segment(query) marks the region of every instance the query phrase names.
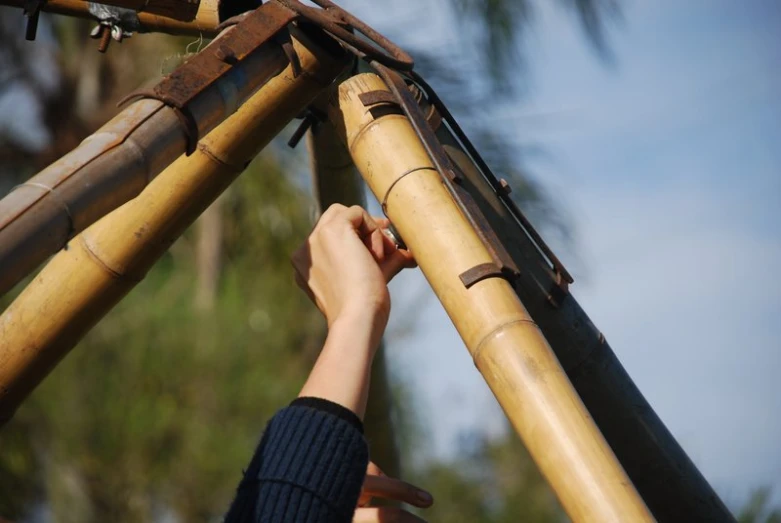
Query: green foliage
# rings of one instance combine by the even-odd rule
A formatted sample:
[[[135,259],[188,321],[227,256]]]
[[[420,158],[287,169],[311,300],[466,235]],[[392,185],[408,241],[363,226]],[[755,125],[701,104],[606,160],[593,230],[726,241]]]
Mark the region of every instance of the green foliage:
[[[296,395],[322,333],[322,322],[304,295],[294,287],[288,255],[311,228],[304,197],[270,162],[260,161],[244,175],[228,196],[225,215],[227,263],[217,303],[212,312],[199,314],[193,306],[195,264],[191,234],[185,235],[127,298],[116,307],[55,370],[0,433],[0,514],[17,518],[34,502],[44,498],[59,521],[150,521],[160,510],[173,510],[189,521],[206,521],[224,512],[268,416]]]
[[[566,520],[560,506],[517,436],[508,429],[508,436],[499,440],[478,442],[474,450],[455,462],[447,464],[434,463],[421,472],[417,480],[434,494],[435,505],[424,513],[429,521],[459,523],[513,523],[521,520],[528,523],[552,523]]]
[[[746,505],[738,513],[737,518],[739,523],[781,523],[781,509],[769,507],[771,490],[768,488],[761,488],[754,491]]]

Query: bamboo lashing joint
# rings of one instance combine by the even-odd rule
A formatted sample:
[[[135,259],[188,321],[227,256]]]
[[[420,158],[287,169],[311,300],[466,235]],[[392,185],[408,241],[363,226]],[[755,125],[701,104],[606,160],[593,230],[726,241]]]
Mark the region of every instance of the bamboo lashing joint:
[[[350,63],[344,54],[331,55],[320,48],[303,34],[297,32],[296,49],[301,59],[302,74],[294,76],[291,66],[260,89],[238,111],[205,137],[191,156],[182,156],[165,170],[137,197],[91,226],[72,241],[68,250],[59,251],[0,317],[0,426],[10,419],[19,404],[75,345],[85,333],[141,280],[154,263],[213,200],[242,172],[249,161]]]

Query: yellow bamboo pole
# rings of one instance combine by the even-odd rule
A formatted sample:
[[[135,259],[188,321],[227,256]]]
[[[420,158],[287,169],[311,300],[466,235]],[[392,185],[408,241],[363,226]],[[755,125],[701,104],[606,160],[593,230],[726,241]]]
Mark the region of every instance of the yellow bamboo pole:
[[[707,521],[734,522],[735,518],[681,447],[631,379],[602,334],[579,305],[572,294],[561,289],[562,278],[531,237],[522,229],[506,204],[500,201],[500,196],[466,152],[467,148],[459,141],[454,130],[442,122],[443,115],[424,98],[419,98],[420,107],[436,131],[436,136],[461,176],[459,183],[472,197],[510,256],[522,270],[513,285],[517,295],[541,330],[585,406],[654,517],[660,521]]]
[[[448,192],[406,117],[394,112],[368,110],[358,98],[361,93],[388,89],[376,75],[364,73],[339,85],[337,100],[330,109],[330,117],[340,131],[357,167],[413,253],[421,269],[445,308],[498,401],[572,520],[595,522],[654,521],[646,507],[580,400],[546,341],[507,281],[497,278],[485,279],[466,289],[458,275],[480,264],[492,262],[492,257]]]
[[[135,13],[140,27],[140,32],[159,32],[177,35],[188,35],[210,37],[217,35],[217,28],[226,17],[222,15],[224,0],[202,0],[198,2],[181,4],[182,10],[180,15],[172,16],[166,16],[160,13],[142,9]],[[41,11],[99,21],[99,17],[94,13],[90,11],[90,4],[83,0],[46,0],[40,7]],[[28,3],[24,0],[0,0],[0,4],[24,9]],[[126,27],[129,31],[133,29]]]
[[[176,98],[182,90],[197,88],[197,92],[188,102],[183,112],[154,99],[142,99],[132,104],[75,149],[15,189],[0,201],[0,294],[5,292],[52,254],[64,247],[69,239],[103,216],[139,193],[149,181],[185,151],[188,142],[185,131],[190,127],[182,123],[182,114],[188,114],[199,136],[204,136],[233,112],[262,85],[283,70],[288,60],[280,44],[270,39],[273,34],[257,34],[258,43],[242,36],[244,31],[263,29],[268,32],[285,28],[287,12],[276,4],[265,4],[241,23],[228,29],[205,50],[164,79],[160,85],[169,86],[164,94]],[[243,56],[233,56],[227,44],[243,46]]]
[[[69,249],[59,252],[0,317],[0,425],[6,422],[24,399],[97,321],[143,278],[148,270],[182,232],[238,175],[252,158],[293,118],[344,69],[347,59],[344,55],[327,52],[299,32],[295,44],[301,62],[302,74],[294,76],[290,67],[269,82],[235,113],[200,142],[196,151],[189,157],[182,156],[162,173],[137,197],[90,227],[71,242]]]
[[[201,0],[101,0],[103,4],[127,9],[138,12],[143,11],[168,18],[186,21],[194,20],[199,9]],[[89,0],[78,0],[87,4]]]

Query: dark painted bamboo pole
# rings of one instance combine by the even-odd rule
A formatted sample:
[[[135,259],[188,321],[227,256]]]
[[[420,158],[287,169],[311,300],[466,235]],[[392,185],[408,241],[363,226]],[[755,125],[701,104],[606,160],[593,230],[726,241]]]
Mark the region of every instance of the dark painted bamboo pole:
[[[466,188],[517,265],[522,269],[515,286],[516,293],[542,331],[592,417],[656,519],[661,522],[697,521],[734,522],[734,517],[667,428],[632,380],[601,333],[583,310],[570,292],[560,293],[554,298],[551,292],[557,290],[561,280],[529,236],[523,232],[509,210],[440,117],[433,117],[431,121],[437,123],[436,134],[448,154],[462,175],[462,186]],[[422,102],[424,113],[429,114],[433,107]]]

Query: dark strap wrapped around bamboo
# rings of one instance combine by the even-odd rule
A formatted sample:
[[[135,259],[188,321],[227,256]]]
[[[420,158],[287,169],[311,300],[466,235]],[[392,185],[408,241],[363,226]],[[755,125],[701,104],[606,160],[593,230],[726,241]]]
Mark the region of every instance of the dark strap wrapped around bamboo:
[[[495,277],[486,278],[467,287],[459,277],[474,267],[493,262],[493,258],[478,234],[457,206],[405,116],[387,106],[369,109],[361,101],[360,94],[388,89],[376,75],[364,73],[341,84],[330,113],[360,172],[413,253],[422,271],[445,308],[487,382],[535,461],[573,521],[641,522],[654,520],[591,418],[546,341],[520,301],[508,281]]]
[[[176,109],[155,99],[142,99],[132,104],[74,150],[13,191],[0,202],[0,294],[5,292],[47,258],[66,245],[68,240],[104,215],[135,196],[162,170],[232,113],[263,84],[284,69],[289,61],[280,44],[272,40],[273,36],[290,21],[290,13],[274,3],[264,5],[239,24],[228,29],[206,49],[165,78],[159,85],[175,87],[169,91],[150,94],[173,100],[192,85],[196,93],[183,108]]]
[[[139,282],[154,263],[211,202],[242,172],[247,163],[293,118],[344,69],[349,61],[338,46],[325,47],[298,33],[295,47],[301,62],[302,74],[294,75],[290,67],[265,85],[233,115],[204,138],[190,157],[182,156],[164,171],[137,197],[93,225],[71,241],[69,249],[59,252],[0,317],[0,426],[8,420],[22,401],[87,332],[97,322]]]

